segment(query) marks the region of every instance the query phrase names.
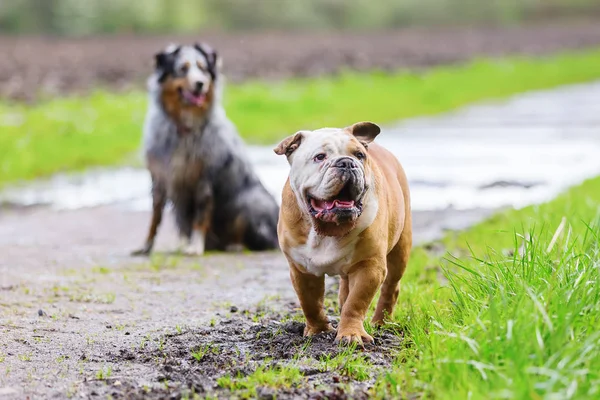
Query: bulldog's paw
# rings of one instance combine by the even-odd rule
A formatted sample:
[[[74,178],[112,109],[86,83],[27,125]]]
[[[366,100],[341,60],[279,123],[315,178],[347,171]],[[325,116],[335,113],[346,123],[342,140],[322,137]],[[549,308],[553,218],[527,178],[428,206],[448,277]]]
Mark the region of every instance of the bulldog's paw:
[[[348,345],[354,343],[364,348],[364,343],[373,343],[374,341],[373,337],[368,334],[362,327],[352,328],[348,327],[348,328],[339,329],[334,343],[339,344]]]
[[[304,332],[304,336],[306,337],[315,335],[321,333],[327,332],[334,331],[334,328],[329,323],[325,323],[323,324],[315,325],[311,325],[307,324],[305,327]]]

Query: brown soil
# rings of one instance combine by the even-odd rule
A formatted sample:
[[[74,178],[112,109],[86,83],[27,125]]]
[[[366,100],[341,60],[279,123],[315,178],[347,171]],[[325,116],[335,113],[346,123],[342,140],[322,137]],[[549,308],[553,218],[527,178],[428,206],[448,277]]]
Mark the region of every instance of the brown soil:
[[[588,22],[535,25],[510,29],[485,27],[473,28],[440,28],[434,29],[414,28],[397,31],[370,33],[272,33],[201,34],[194,36],[131,37],[125,36],[76,39],[50,39],[26,37],[0,37],[0,97],[31,100],[42,94],[49,95],[84,91],[99,86],[114,88],[142,87],[144,78],[151,70],[153,54],[171,41],[185,43],[203,40],[215,46],[224,57],[225,72],[230,80],[237,81],[253,78],[279,79],[294,76],[309,76],[334,73],[345,68],[364,70],[376,68],[391,70],[402,68],[417,68],[459,62],[479,56],[497,56],[507,54],[527,54],[540,55],[567,49],[583,48],[600,45],[600,22]]]

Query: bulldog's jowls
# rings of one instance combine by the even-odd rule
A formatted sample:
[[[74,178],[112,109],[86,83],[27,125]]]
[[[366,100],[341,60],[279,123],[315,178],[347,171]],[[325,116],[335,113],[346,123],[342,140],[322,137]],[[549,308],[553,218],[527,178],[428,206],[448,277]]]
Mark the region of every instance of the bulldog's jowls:
[[[377,291],[381,286],[381,293],[372,322],[380,325],[386,316],[391,316],[399,293],[399,282],[406,268],[412,244],[410,201],[406,176],[398,160],[387,150],[373,142],[381,129],[371,122],[362,122],[343,129],[325,128],[314,131],[300,131],[282,141],[274,151],[280,155],[286,155],[291,167],[289,177],[284,187],[278,229],[280,246],[289,262],[292,283],[300,301],[306,320],[305,336],[333,330],[323,309],[324,291],[324,275],[340,275],[339,302],[341,314],[335,342],[370,342],[374,339],[364,330],[364,318]]]

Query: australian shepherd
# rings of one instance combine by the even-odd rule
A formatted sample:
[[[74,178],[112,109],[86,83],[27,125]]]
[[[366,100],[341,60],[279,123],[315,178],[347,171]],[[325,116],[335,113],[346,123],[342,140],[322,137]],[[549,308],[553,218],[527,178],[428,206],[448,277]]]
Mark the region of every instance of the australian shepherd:
[[[206,250],[228,250],[245,248],[252,251],[261,251],[277,248],[277,224],[279,208],[275,199],[265,188],[252,168],[243,143],[233,123],[228,119],[220,100],[223,83],[221,72],[221,60],[214,49],[205,44],[196,44],[192,46],[172,45],[155,55],[155,70],[148,80],[149,102],[144,128],[143,141],[146,163],[152,179],[153,212],[145,244],[133,254],[142,255],[151,253],[167,200],[172,203],[184,253],[202,254]]]

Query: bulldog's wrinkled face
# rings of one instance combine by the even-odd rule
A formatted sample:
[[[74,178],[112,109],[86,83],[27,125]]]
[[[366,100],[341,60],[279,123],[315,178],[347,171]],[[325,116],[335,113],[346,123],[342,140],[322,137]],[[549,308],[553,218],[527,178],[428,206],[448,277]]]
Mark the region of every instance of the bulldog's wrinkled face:
[[[299,206],[315,220],[323,223],[344,224],[354,224],[363,212],[363,202],[371,184],[371,172],[367,146],[380,131],[378,126],[369,122],[362,122],[346,128],[325,128],[313,131],[301,131],[285,139],[274,151],[278,154],[286,154],[291,167],[289,178],[291,187],[297,199]]]

